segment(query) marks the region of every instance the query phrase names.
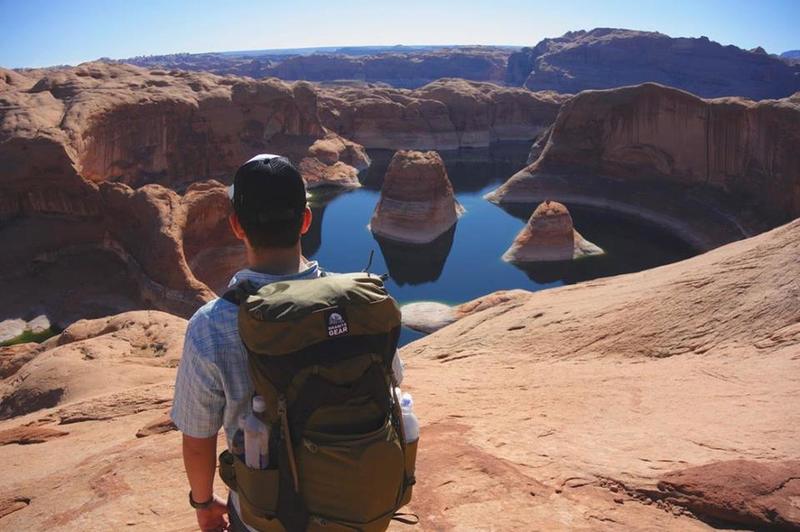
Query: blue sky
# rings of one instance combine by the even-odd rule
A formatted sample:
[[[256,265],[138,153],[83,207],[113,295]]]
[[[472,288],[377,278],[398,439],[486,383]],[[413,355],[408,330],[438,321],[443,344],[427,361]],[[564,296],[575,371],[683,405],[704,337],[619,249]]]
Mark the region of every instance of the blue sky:
[[[800,47],[800,0],[670,0],[546,1],[496,0],[488,1],[452,0],[397,0],[392,2],[351,0],[220,1],[154,0],[0,0],[0,66],[9,68],[73,64],[102,57],[122,58],[138,55],[296,47],[385,44],[490,44],[533,45],[542,38],[558,36],[569,30],[614,27],[661,31],[672,36],[706,36],[719,42],[749,48],[760,45],[773,54]]]

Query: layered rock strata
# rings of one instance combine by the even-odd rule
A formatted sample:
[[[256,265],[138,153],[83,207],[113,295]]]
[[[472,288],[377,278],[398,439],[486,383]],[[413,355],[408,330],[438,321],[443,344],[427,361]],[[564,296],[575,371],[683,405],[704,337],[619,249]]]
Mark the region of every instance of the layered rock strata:
[[[705,37],[695,38],[672,38],[661,33],[609,28],[597,28],[590,31],[572,31],[558,38],[544,39],[532,48],[524,48],[509,57],[506,81],[513,85],[523,85],[532,90],[553,90],[563,93],[577,93],[584,90],[612,88],[649,82],[654,82],[679,88],[704,97],[740,96],[753,99],[782,98],[800,90],[800,66],[788,64],[777,57],[766,54],[763,49],[745,50],[732,46],[724,46]]]
[[[405,90],[373,87],[369,88],[320,88],[320,117],[325,126],[368,148],[432,150],[444,151],[465,148],[487,147],[496,142],[532,141],[552,123],[561,104],[569,98],[558,94],[500,87],[489,83],[472,82],[460,79],[441,79],[415,90]]]
[[[524,227],[515,238],[511,246],[503,255],[504,261],[521,263],[530,262],[561,261],[583,258],[587,256],[603,254],[603,250],[585,239],[574,228],[572,218],[568,210],[563,204],[547,200],[537,207]]]
[[[796,95],[787,99],[756,102],[740,99],[704,100],[682,91],[650,83],[642,85],[611,90],[583,92],[565,104],[549,133],[546,144],[538,159],[488,196],[494,202],[533,202],[556,196],[564,202],[610,208],[646,217],[677,232],[701,249],[707,249],[800,216],[800,152],[795,148],[800,142],[800,98]]]
[[[456,199],[442,159],[437,152],[398,151],[391,160],[382,186],[380,199],[371,218],[370,227],[374,234],[396,241],[417,244],[423,244],[431,242],[454,226],[463,209]]]
[[[358,173],[370,164],[364,148],[325,128],[319,118],[316,92],[308,83],[286,84],[277,80],[257,81],[195,73],[149,70],[120,64],[90,63],[73,68],[18,72],[2,71],[0,102],[0,230],[5,251],[0,260],[0,279],[11,303],[0,312],[0,321],[36,311],[56,316],[61,327],[80,317],[96,317],[133,308],[152,307],[187,316],[214,293],[193,275],[188,263],[207,247],[230,244],[226,219],[229,206],[222,184],[194,185],[215,176],[228,182],[239,164],[257,152],[276,152],[290,156],[298,164],[309,188],[328,186],[351,188],[359,186]],[[72,271],[83,256],[79,272],[95,272],[85,279],[63,276],[81,285],[81,307],[58,299],[73,288],[30,284],[31,272],[43,264],[55,271],[69,263]],[[109,269],[122,273],[110,282]],[[105,294],[94,294],[93,288],[102,285]],[[116,261],[114,268],[100,265]],[[34,304],[35,309],[20,306]]]

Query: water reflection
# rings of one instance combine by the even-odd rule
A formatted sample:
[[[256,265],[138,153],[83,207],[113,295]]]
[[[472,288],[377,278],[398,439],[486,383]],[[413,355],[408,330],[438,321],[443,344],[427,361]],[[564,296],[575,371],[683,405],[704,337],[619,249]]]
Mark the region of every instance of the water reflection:
[[[379,245],[390,276],[398,285],[416,285],[439,280],[452,247],[457,223],[449,229],[430,243],[422,244],[413,244],[394,241],[375,234],[373,236]]]

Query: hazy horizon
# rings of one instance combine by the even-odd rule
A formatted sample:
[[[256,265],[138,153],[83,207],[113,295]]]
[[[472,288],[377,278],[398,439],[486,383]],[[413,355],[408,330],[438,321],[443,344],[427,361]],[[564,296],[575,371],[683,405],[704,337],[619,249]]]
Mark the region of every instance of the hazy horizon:
[[[707,37],[724,45],[731,44],[747,50],[760,46],[774,55],[800,48],[796,24],[800,17],[800,2],[777,0],[761,2],[710,0],[698,4],[687,0],[649,2],[645,8],[635,0],[617,0],[600,4],[577,0],[554,7],[544,1],[500,0],[470,4],[468,9],[454,0],[430,1],[406,0],[398,10],[397,4],[343,0],[334,3],[318,0],[284,3],[241,0],[222,5],[208,0],[179,0],[163,5],[152,0],[135,3],[105,2],[98,0],[59,1],[31,0],[0,0],[0,66],[11,68],[33,68],[84,62],[101,58],[123,59],[138,56],[357,46],[462,46],[466,45],[533,46],[543,38],[560,36],[568,31],[608,27],[660,32],[675,37]]]

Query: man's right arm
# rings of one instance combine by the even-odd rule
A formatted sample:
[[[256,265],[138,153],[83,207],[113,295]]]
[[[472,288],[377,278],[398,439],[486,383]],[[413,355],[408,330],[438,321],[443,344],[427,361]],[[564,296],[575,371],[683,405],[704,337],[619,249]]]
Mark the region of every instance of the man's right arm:
[[[177,427],[183,434],[182,454],[193,501],[197,503],[212,502],[207,509],[197,509],[197,517],[201,530],[222,530],[226,524],[222,517],[227,511],[224,501],[213,495],[213,485],[216,468],[216,451],[217,435],[222,424],[225,400],[219,369],[207,358],[214,345],[203,341],[204,336],[193,319],[187,328],[184,348],[177,375],[171,417]]]

